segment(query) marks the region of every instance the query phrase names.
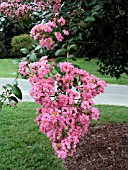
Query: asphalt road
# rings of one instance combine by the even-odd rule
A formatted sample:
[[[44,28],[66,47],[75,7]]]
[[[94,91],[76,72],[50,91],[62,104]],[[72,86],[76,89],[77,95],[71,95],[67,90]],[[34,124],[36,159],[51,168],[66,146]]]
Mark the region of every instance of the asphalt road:
[[[128,108],[128,85],[122,85],[108,84],[106,88],[105,87],[105,91],[104,93],[99,95],[94,99],[96,105],[97,104],[103,104],[112,105],[127,106]],[[23,100],[21,101],[34,101],[29,94],[29,89],[30,91],[31,86],[27,80],[22,79],[18,79],[18,83],[20,88],[21,88],[23,95]],[[12,83],[14,79],[12,78],[0,78],[0,90],[2,86],[8,83]]]

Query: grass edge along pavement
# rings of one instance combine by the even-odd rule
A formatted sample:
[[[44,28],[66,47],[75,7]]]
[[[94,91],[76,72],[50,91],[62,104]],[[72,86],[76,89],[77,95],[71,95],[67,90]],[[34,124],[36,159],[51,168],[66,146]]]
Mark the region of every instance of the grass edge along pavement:
[[[123,84],[128,85],[128,76],[125,74],[123,74],[121,78],[117,80],[117,79],[113,77],[107,76],[102,75],[97,71],[99,67],[96,64],[97,60],[96,59],[92,59],[90,62],[86,61],[85,62],[82,58],[78,58],[76,62],[72,62],[76,64],[77,64],[83,69],[87,71],[91,74],[93,74],[103,80],[107,82],[107,83],[116,84]],[[16,77],[16,73],[18,68],[18,65],[12,63],[17,59],[0,59],[0,77],[10,78],[14,78]]]
[[[1,125],[0,132],[0,165],[0,169],[5,170],[10,169],[17,170],[32,170],[30,169],[39,170],[64,170],[63,163],[62,165],[62,160],[58,159],[57,158],[54,154],[52,147],[47,137],[40,133],[37,124],[33,122],[36,116],[35,111],[35,110],[38,105],[34,103],[30,102],[26,102],[28,103],[19,103],[17,108],[16,109],[10,108],[5,105],[3,109],[0,113],[0,127]],[[128,108],[123,106],[116,106],[100,105],[96,105],[100,112],[100,118],[98,122],[92,122],[93,124],[91,125],[106,123],[128,123]]]

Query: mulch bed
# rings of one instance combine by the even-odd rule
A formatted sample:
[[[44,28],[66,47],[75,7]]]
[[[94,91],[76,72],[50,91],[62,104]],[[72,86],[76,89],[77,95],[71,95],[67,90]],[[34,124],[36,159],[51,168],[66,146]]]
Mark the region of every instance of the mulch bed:
[[[90,128],[87,134],[83,137],[78,145],[77,150],[77,151],[74,157],[67,158],[64,160],[64,164],[67,169],[68,170],[128,170],[128,124],[101,124],[103,125],[99,125],[91,127]]]

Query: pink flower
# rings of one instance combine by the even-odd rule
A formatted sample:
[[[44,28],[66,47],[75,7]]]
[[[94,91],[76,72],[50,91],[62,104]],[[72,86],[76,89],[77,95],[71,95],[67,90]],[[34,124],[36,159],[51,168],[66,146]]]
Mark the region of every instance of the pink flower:
[[[56,22],[52,21],[49,21],[48,24],[49,25],[54,28],[57,28]]]
[[[47,50],[51,49],[51,47],[54,43],[55,42],[51,39],[53,38],[42,38],[40,41],[40,45],[41,47],[45,46],[47,49]]]
[[[58,158],[60,158],[65,159],[66,157],[66,153],[63,151],[59,151],[58,154]]]
[[[55,42],[51,39],[53,38],[45,38],[45,45],[44,45],[47,49],[48,51],[54,43]]]
[[[60,6],[60,4],[54,4],[53,7],[52,13],[55,14],[58,10],[58,9]]]
[[[63,30],[64,35],[69,35],[69,32],[65,30]]]
[[[41,47],[45,46],[45,38],[42,38],[39,42],[39,43]]]
[[[48,63],[47,60],[48,56],[44,56],[42,57],[41,57],[39,61],[42,62]]]
[[[98,94],[102,92],[105,86],[105,82],[100,80],[94,76],[90,76],[86,71],[75,68],[72,64],[67,62],[59,63],[58,66],[63,74],[58,74],[48,76],[52,69],[53,69],[48,62],[47,56],[43,56],[38,62],[30,63],[27,68],[27,62],[20,63],[19,71],[24,74],[28,74],[26,75],[29,76],[29,80],[32,86],[30,92],[30,94],[34,99],[36,103],[40,104],[40,108],[37,108],[36,111],[37,116],[35,120],[39,127],[39,131],[47,136],[50,140],[55,151],[59,158],[65,159],[68,155],[73,156],[76,151],[76,147],[81,137],[85,135],[88,130],[90,122],[90,119],[98,120],[99,116],[99,112],[97,108],[92,108],[94,104],[92,99]],[[51,46],[52,39],[44,37],[42,41],[43,45],[46,46],[48,42],[48,50]],[[74,81],[77,82],[77,86],[75,86]],[[55,83],[58,86],[55,89]]]
[[[56,21],[59,23],[60,23],[61,26],[65,25],[66,22],[64,18],[62,17]]]
[[[54,34],[56,38],[59,42],[62,42],[63,38],[63,37],[60,32],[55,32]]]
[[[47,24],[44,24],[43,27],[44,32],[48,33],[52,32],[51,26]]]
[[[91,116],[93,120],[98,120],[99,116],[99,112],[97,108],[92,108],[92,115]]]
[[[27,62],[25,60],[24,62],[20,62],[19,65],[19,70],[18,68],[19,73],[26,77],[28,74],[29,76],[29,70],[26,65],[27,65]]]

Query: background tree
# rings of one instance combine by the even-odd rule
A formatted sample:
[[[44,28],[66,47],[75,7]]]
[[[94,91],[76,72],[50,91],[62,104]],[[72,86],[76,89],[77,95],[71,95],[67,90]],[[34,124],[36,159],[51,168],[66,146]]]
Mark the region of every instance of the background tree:
[[[62,1],[63,5],[60,12],[70,21],[68,27],[73,30],[73,36],[76,37],[75,40],[79,48],[77,55],[79,57],[83,57],[86,59],[99,58],[98,63],[100,67],[99,71],[103,74],[109,74],[118,78],[124,73],[128,74],[128,49],[127,45],[128,41],[128,35],[127,31],[128,27],[128,14],[127,10],[128,4],[127,0],[109,0],[105,1],[99,0],[76,0],[74,1],[71,0],[67,1]]]

